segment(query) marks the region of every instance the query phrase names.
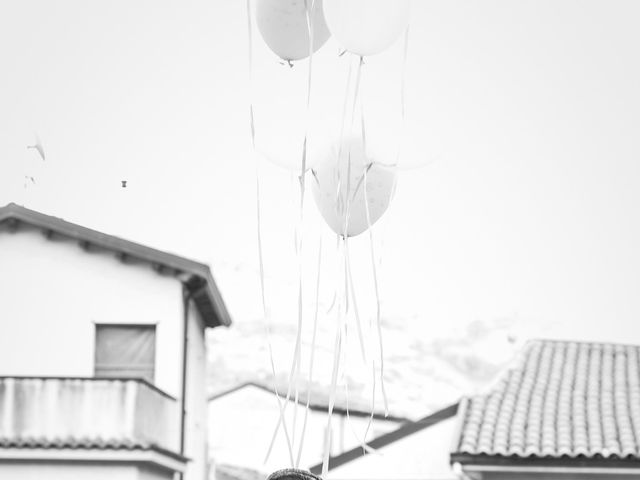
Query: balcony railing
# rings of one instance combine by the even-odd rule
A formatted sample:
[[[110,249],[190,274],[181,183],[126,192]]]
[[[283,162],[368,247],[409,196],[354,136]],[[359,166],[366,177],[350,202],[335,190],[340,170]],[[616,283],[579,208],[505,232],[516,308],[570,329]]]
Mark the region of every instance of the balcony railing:
[[[177,453],[179,446],[179,410],[177,401],[145,381],[137,379],[0,377],[0,446],[61,446],[95,448],[116,448],[157,447]]]

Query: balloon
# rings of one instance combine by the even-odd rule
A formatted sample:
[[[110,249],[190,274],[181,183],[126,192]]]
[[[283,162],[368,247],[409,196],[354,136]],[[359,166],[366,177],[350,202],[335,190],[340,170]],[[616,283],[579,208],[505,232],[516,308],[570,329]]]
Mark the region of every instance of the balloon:
[[[381,165],[366,156],[361,137],[351,136],[343,141],[341,149],[339,144],[333,145],[325,159],[312,169],[313,178],[311,182],[314,199],[322,216],[333,231],[340,235],[355,236],[365,231],[379,219],[387,209],[394,194],[396,179],[395,170]],[[365,169],[366,171],[366,193],[365,190]],[[367,220],[367,204],[369,216]]]
[[[293,61],[305,58],[309,55],[309,33],[305,0],[258,0],[257,4],[256,19],[259,30],[265,42],[273,52],[285,61]],[[313,8],[311,14],[311,19],[313,27],[313,48],[314,52],[326,42],[330,35],[324,18],[321,0],[307,0],[310,6],[313,1]]]
[[[391,45],[407,27],[409,22],[410,0],[324,0],[324,13],[330,32],[346,50],[361,56],[379,53]]]
[[[256,149],[265,158],[274,164],[300,175],[302,165],[302,157],[305,134],[306,105],[294,98],[273,98],[256,105],[254,112]],[[309,116],[309,123],[307,132],[306,158],[305,165],[307,170],[323,157],[326,143],[327,132],[334,128],[335,121],[312,106]]]

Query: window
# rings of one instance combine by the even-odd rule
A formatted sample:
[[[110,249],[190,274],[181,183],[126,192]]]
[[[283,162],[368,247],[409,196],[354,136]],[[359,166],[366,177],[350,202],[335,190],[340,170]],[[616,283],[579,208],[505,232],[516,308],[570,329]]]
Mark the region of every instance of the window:
[[[96,325],[95,352],[95,377],[137,377],[153,382],[155,370],[155,325]]]

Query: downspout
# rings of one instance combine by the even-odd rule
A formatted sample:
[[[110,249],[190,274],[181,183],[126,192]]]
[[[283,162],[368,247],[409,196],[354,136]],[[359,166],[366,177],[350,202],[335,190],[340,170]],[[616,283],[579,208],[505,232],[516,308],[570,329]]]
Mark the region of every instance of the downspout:
[[[183,457],[185,454],[186,422],[186,415],[187,365],[188,339],[188,333],[189,311],[191,297],[192,295],[184,283],[182,288],[183,294],[183,339],[182,362],[182,370],[181,401],[180,439],[180,453]],[[180,479],[182,479],[184,474],[180,472]]]

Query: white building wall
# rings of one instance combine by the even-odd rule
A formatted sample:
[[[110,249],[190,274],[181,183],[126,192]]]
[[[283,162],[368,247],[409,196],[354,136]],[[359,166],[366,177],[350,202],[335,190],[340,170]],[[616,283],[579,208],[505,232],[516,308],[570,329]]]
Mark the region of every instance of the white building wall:
[[[183,325],[184,319],[182,285],[177,279],[155,273],[148,264],[123,264],[110,252],[84,251],[76,242],[59,238],[48,239],[37,229],[22,226],[15,232],[0,231],[0,376],[35,376],[90,377],[94,375],[95,323],[156,324],[156,359],[155,386],[176,398],[179,405],[182,392]],[[190,457],[184,480],[205,480],[207,472],[206,372],[205,324],[192,302],[188,321],[186,419],[185,456]],[[48,478],[70,479],[81,478],[113,478],[120,479],[157,478],[157,472],[142,470],[134,475],[124,467],[96,468],[97,474],[71,466],[62,467]],[[44,470],[34,467],[0,464],[0,478],[41,479]]]
[[[205,324],[192,301],[190,303],[188,321],[187,368],[187,382],[186,405],[187,409],[186,422],[185,456],[190,458],[185,474],[185,480],[206,480],[208,472],[207,423],[206,380],[206,367],[207,369],[205,342]]]
[[[62,239],[47,240],[39,230],[21,227],[14,233],[0,231],[0,375],[31,376],[92,376],[94,372],[95,323],[121,323],[156,324],[156,386],[177,398],[180,394],[182,346],[180,340],[182,333],[182,296],[180,282],[174,278],[159,275],[147,265],[124,265],[110,252],[85,252],[77,243]]]
[[[248,467],[268,474],[276,470],[291,466],[287,444],[281,427],[268,462],[263,463],[280,414],[275,394],[250,385],[209,402],[208,413],[210,457],[217,464],[228,464]],[[300,464],[301,468],[308,468],[322,461],[324,446],[324,434],[327,424],[327,413],[322,411],[309,411],[305,437]],[[364,434],[367,430],[368,418],[351,417],[348,422],[344,416],[334,414],[332,421],[332,456],[361,444]],[[287,426],[290,434],[293,438],[294,416],[295,410],[295,435],[294,460],[297,454],[306,409],[291,402],[286,410]],[[374,420],[369,430],[368,438],[370,439],[397,428],[398,422]]]
[[[347,480],[359,480],[363,479],[380,480],[429,480],[433,479],[444,480],[453,480],[457,478],[449,464],[449,452],[457,424],[457,417],[452,417],[399,440],[380,449],[374,454],[359,458],[329,472],[326,479]]]

